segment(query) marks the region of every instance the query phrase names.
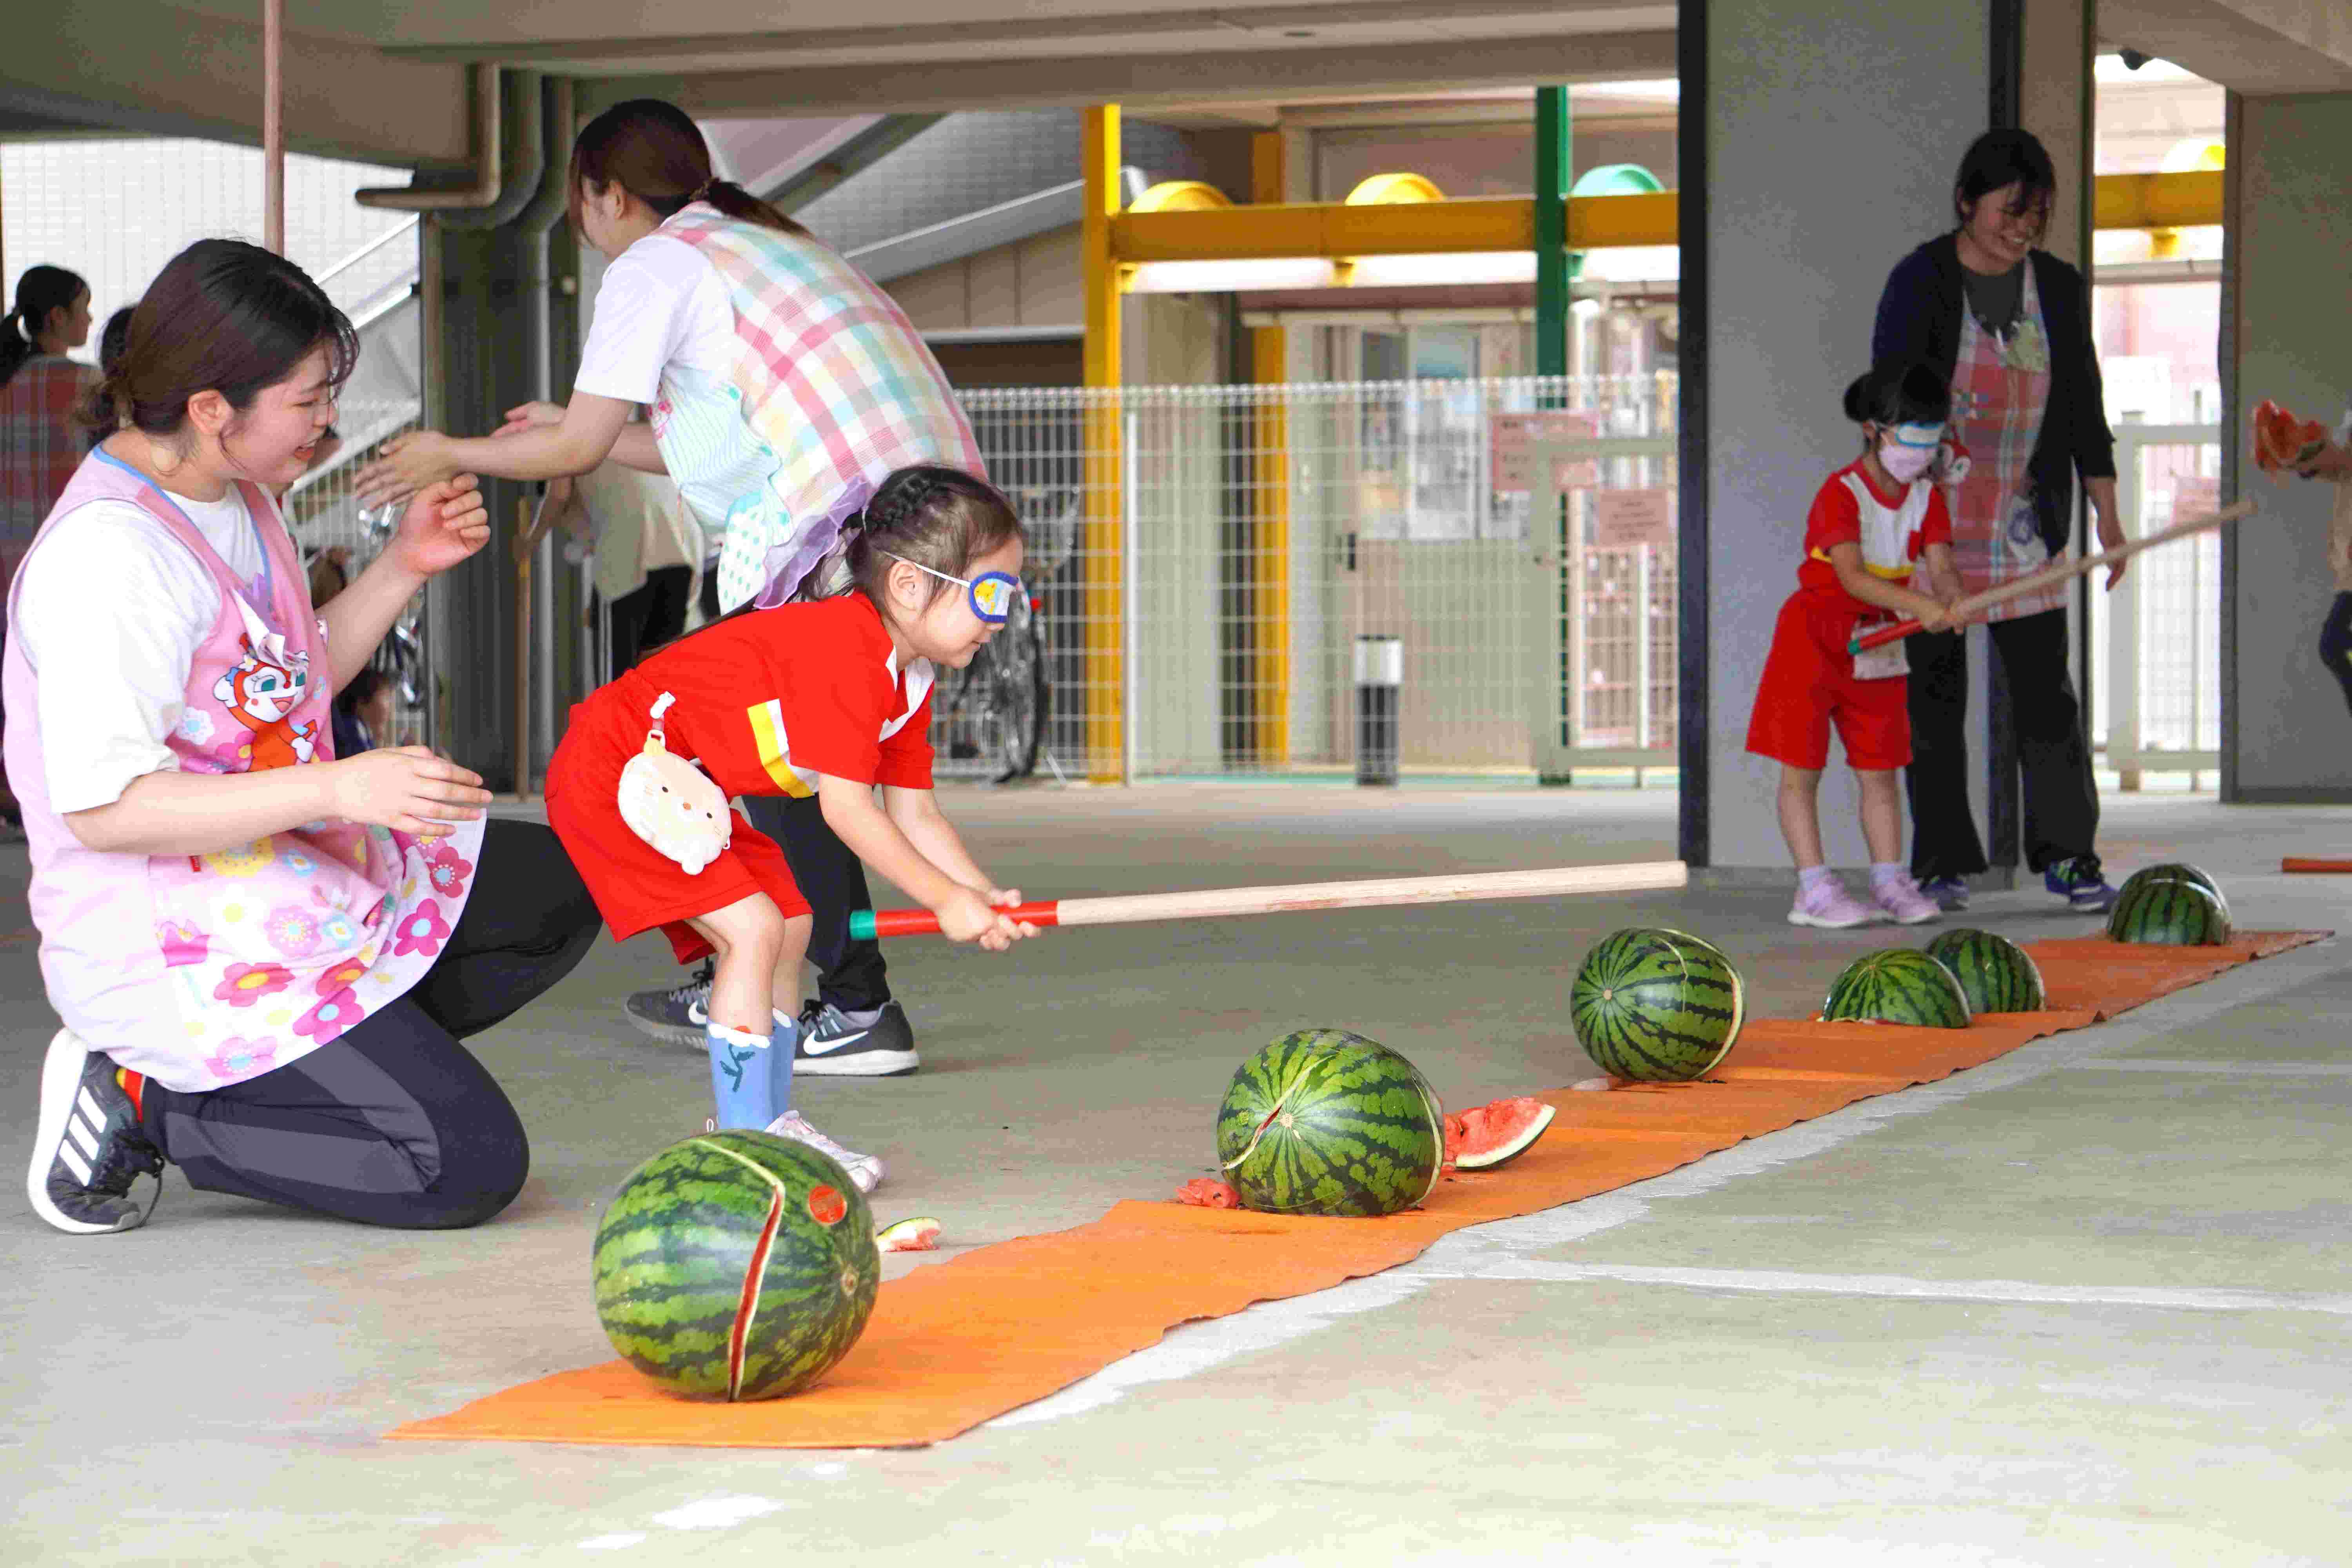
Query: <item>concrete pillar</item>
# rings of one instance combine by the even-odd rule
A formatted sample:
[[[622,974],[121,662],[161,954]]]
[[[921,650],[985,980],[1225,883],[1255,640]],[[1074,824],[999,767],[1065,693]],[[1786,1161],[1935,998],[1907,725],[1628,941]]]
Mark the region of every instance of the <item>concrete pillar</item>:
[[[2317,635],[2335,591],[2326,547],[2335,487],[2324,481],[2277,484],[2253,468],[2245,411],[2266,397],[2306,418],[2334,425],[2352,391],[2352,286],[2344,258],[2352,251],[2352,216],[2342,197],[2352,174],[2352,94],[2233,98],[2227,171],[2231,246],[2223,306],[2224,492],[2258,500],[2262,514],[2222,535],[2222,798],[2247,803],[2337,803],[2352,801],[2344,698],[2316,658]]]
[[[2061,133],[2060,169],[2074,213],[2087,210],[2084,100],[2053,89],[2053,82],[2087,89],[2089,37],[2080,0],[2053,0],[2059,26],[2025,26],[2042,0],[1957,0],[1948,5],[1887,9],[1866,0],[1682,0],[1683,106],[1681,219],[1683,259],[1683,857],[1724,882],[1785,879],[1789,862],[1774,815],[1778,764],[1748,754],[1744,742],[1758,679],[1780,606],[1794,586],[1805,513],[1823,477],[1856,451],[1855,433],[1839,407],[1843,386],[1867,366],[1874,308],[1888,270],[1913,247],[1951,227],[1950,183],[1963,150],[2003,110]],[[1825,845],[1833,866],[1866,864],[1853,777],[1834,742],[1822,804]],[[1975,719],[1987,713],[1981,633],[1973,650]],[[1972,774],[1981,832],[1986,797],[1981,748]],[[2079,217],[2058,249],[2081,249]]]

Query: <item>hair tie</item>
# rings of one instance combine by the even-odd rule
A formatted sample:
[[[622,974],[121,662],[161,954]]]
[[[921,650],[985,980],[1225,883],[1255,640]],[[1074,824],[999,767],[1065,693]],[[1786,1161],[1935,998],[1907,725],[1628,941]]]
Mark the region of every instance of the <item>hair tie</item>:
[[[688,196],[689,203],[699,202],[708,203],[711,201],[717,189],[721,182],[715,177],[705,181]]]

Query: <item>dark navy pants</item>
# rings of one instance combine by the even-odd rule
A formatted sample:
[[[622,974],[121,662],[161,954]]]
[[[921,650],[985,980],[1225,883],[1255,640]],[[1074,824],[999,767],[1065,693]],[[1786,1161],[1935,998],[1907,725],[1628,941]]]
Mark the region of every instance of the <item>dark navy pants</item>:
[[[459,1040],[494,1026],[550,988],[581,961],[597,935],[601,918],[552,832],[541,825],[493,820],[488,824],[476,887],[439,959],[409,993],[324,1047],[245,1082],[205,1093],[181,1093],[150,1082],[142,1098],[142,1123],[150,1137],[193,1185],[361,1223],[411,1229],[457,1228],[479,1224],[502,1211],[520,1190],[529,1171],[529,1144],[520,1119],[500,1087]]]

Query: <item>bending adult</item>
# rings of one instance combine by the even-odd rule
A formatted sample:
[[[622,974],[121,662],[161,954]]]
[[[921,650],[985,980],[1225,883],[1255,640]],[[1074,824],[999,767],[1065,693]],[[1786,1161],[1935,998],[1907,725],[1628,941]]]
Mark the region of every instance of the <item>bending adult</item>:
[[[1921,358],[1947,376],[1952,394],[1951,442],[1938,468],[1951,510],[1953,558],[1968,594],[2009,583],[2064,554],[2071,542],[2077,477],[2089,499],[2102,550],[2124,542],[2116,505],[2115,466],[2084,274],[2037,247],[2049,221],[2056,174],[2046,150],[2027,132],[1998,130],[1979,138],[1963,156],[1953,192],[1956,229],[1918,247],[1893,269],[1878,304],[1872,355]],[[2024,834],[2029,867],[2076,910],[2105,910],[2115,900],[2094,847],[2100,810],[2082,710],[2070,676],[2064,584],[1990,610],[1989,639],[2007,681],[2024,785]],[[1913,826],[1912,876],[1947,910],[1967,907],[1967,878],[1989,865],[1969,806],[1965,736],[1967,675],[1964,634],[1955,631],[1910,638],[1908,696],[1914,752],[1906,780]]]
[[[979,447],[942,372],[897,303],[793,221],[714,174],[703,135],[681,109],[642,99],[607,109],[579,133],[567,174],[572,218],[588,243],[610,258],[568,405],[524,405],[494,437],[465,439],[423,431],[394,440],[358,481],[364,500],[396,495],[462,469],[527,481],[584,474],[607,458],[671,477],[706,533],[716,540],[719,608],[822,595],[846,584],[841,530],[894,469],[938,464],[983,475]],[[879,944],[850,940],[847,915],[870,904],[861,862],[826,826],[814,795],[747,799],[749,821],[779,844],[814,915],[808,955],[821,973],[819,993],[803,1011],[796,1071],[814,1075],[897,1076],[918,1067],[912,1030],[890,993]],[[630,997],[631,1021],[654,1037],[701,1048],[709,993],[709,966],[688,984]],[[778,977],[780,997],[798,996],[796,974]],[[637,404],[652,405],[651,425],[626,422]]]
[[[5,752],[24,802],[44,986],[62,1023],[44,1064],[27,1197],[43,1220],[73,1234],[128,1230],[148,1216],[136,1179],[176,1163],[194,1186],[366,1223],[412,1228],[468,1226],[504,1209],[525,1180],[529,1146],[513,1106],[459,1040],[504,1018],[569,971],[593,940],[598,915],[551,831],[533,824],[482,821],[487,795],[475,773],[416,746],[337,759],[328,708],[423,584],[480,549],[489,528],[476,481],[462,475],[420,491],[379,557],[330,605],[317,611],[270,489],[300,475],[320,441],[358,347],[351,324],[299,268],[249,244],[205,239],[165,266],[137,309],[121,361],[101,389],[123,423],[81,462],[35,540],[12,591]]]
[[[70,479],[86,449],[76,411],[98,376],[98,372],[66,356],[88,342],[91,321],[91,292],[80,276],[57,266],[35,265],[19,278],[14,306],[0,321],[0,603],[32,539]],[[0,816],[14,824],[19,814],[0,773]]]

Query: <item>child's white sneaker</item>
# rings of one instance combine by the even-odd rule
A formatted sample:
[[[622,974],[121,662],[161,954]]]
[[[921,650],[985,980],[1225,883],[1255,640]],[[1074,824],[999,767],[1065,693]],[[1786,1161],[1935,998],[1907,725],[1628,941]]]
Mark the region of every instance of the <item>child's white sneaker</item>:
[[[885,1175],[884,1163],[876,1156],[851,1152],[814,1128],[796,1110],[781,1114],[764,1129],[770,1133],[800,1142],[822,1152],[839,1163],[861,1193],[871,1194]]]
[[[1937,902],[1927,896],[1908,874],[1899,874],[1881,879],[1874,879],[1874,896],[1878,909],[1897,924],[1911,925],[1939,920],[1942,911]]]
[[[1787,918],[1792,925],[1825,929],[1845,929],[1873,923],[1880,918],[1877,911],[1851,894],[1835,876],[1826,878],[1810,890],[1801,885]]]

